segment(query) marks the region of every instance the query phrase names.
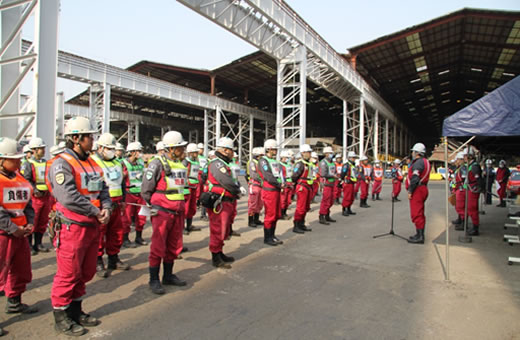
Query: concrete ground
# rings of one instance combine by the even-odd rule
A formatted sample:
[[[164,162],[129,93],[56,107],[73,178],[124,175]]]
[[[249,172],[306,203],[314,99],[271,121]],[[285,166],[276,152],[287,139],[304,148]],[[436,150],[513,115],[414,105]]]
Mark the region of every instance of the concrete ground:
[[[298,235],[291,232],[292,221],[280,221],[276,232],[285,244],[277,247],[263,246],[263,230],[247,228],[247,200],[241,199],[235,227],[243,235],[226,242],[225,252],[237,258],[231,270],[214,269],[210,264],[207,223],[195,218],[194,224],[204,228],[185,237],[185,244],[191,249],[175,265],[174,271],[189,282],[187,288],[167,287],[167,295],[157,296],[148,291],[147,247],[123,250],[120,257],[133,266],[129,272],[115,272],[107,279],[96,278],[87,286],[88,296],[84,303],[85,309],[103,321],[81,338],[132,339],[441,339],[520,339],[520,266],[507,266],[507,256],[520,256],[519,245],[511,247],[502,241],[507,210],[493,206],[485,206],[486,215],[481,215],[481,236],[473,238],[473,243],[463,244],[456,241],[459,233],[450,228],[450,281],[445,281],[444,183],[430,183],[430,196],[427,202],[427,241],[425,245],[411,245],[394,236],[372,239],[373,235],[389,231],[391,208],[389,183],[384,183],[382,201],[368,202],[372,208],[362,209],[355,203],[356,216],[341,217],[341,206],[334,205],[332,217],[339,221],[329,226],[317,224],[319,204],[315,204],[307,219],[314,232]],[[12,316],[2,313],[0,321],[9,339],[55,339],[49,294],[55,269],[54,253],[33,256],[33,280],[24,296],[24,302],[38,306],[42,312],[28,316]],[[402,193],[403,201],[395,204],[395,232],[406,237],[414,232],[410,221],[408,203]],[[150,238],[151,230],[148,226],[144,235]],[[454,218],[454,211],[450,207],[450,220]],[[294,212],[294,202],[289,212]]]

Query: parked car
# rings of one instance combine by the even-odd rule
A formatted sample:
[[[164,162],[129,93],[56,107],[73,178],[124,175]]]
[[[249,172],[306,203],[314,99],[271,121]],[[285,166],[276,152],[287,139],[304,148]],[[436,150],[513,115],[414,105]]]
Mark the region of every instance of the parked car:
[[[520,171],[518,170],[512,170],[507,184],[507,190],[510,194],[517,195],[519,194],[520,190]]]

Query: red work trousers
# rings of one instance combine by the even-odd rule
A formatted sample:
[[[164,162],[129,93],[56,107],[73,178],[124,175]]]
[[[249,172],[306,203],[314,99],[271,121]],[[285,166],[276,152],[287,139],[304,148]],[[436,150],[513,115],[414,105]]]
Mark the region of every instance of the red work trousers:
[[[109,222],[100,226],[100,228],[98,256],[103,256],[106,250],[107,255],[115,255],[119,254],[123,242],[123,238],[124,230],[122,220],[122,212],[119,204],[115,204],[110,217]]]
[[[318,181],[317,180],[313,183],[312,188],[312,198],[314,198],[317,194],[319,190],[320,185]]]
[[[360,189],[361,193],[360,194],[360,199],[366,199],[368,196],[369,188],[370,184],[363,180],[361,180]]]
[[[382,181],[374,181],[372,187],[372,195],[380,194],[382,190]]]
[[[37,232],[42,234],[46,231],[48,224],[49,218],[49,214],[51,210],[52,204],[51,198],[51,194],[47,192],[43,197],[35,197],[34,195],[31,197],[32,201],[32,205],[34,209],[35,214],[34,221],[33,233]]]
[[[339,199],[341,196],[343,189],[343,185],[345,184],[338,182],[340,181],[336,181],[335,185],[334,186],[334,199]]]
[[[294,221],[304,221],[307,213],[310,209],[312,198],[312,187],[308,185],[298,184],[296,187],[296,192],[297,198],[296,207],[294,215]]]
[[[81,226],[74,224],[69,225],[61,224],[61,230],[55,239],[57,270],[51,291],[51,301],[53,307],[63,307],[67,306],[74,300],[81,298],[86,292],[86,283],[92,279],[96,272],[97,254],[99,243],[99,229],[98,225],[92,226]],[[59,246],[57,243],[59,238]]]
[[[334,187],[333,185],[325,184],[323,188],[322,197],[322,201],[321,199],[319,214],[322,215],[326,215],[330,213],[330,207],[333,205],[334,201]]]
[[[470,191],[468,191],[468,216],[471,218],[473,225],[479,225],[479,207],[478,202],[479,204],[480,193],[474,193]]]
[[[249,216],[253,216],[254,214],[258,214],[262,211],[263,203],[261,193],[261,187],[257,185],[250,184],[249,188],[248,205],[248,214]]]
[[[232,224],[234,223],[237,213],[237,200],[232,201],[233,209],[230,220],[229,221],[228,228],[228,232],[231,233],[232,228]]]
[[[281,199],[281,195],[280,191],[270,191],[262,189],[261,195],[262,199],[265,204],[265,208],[264,227],[266,229],[270,229],[276,226],[277,221],[281,216],[281,204],[280,206]]]
[[[281,193],[281,209],[288,209],[288,208],[292,202],[292,197],[294,189],[293,185],[291,184],[285,187]]]
[[[344,183],[343,186],[343,196],[342,207],[345,208],[350,208],[354,201],[354,195],[355,195],[354,191],[355,183]]]
[[[497,191],[498,197],[499,195],[500,200],[503,200],[506,196],[506,192],[507,184],[505,183],[500,183],[500,186],[498,190]]]
[[[25,237],[17,237],[8,235],[4,232],[0,232],[0,289],[5,292],[6,297],[11,298],[21,295],[26,289],[26,285],[31,282],[32,278],[31,263],[31,258],[29,245]]]
[[[392,185],[392,196],[393,198],[397,198],[401,191],[402,183],[403,182],[398,181],[394,181]]]
[[[456,200],[455,209],[458,215],[462,217],[460,218],[464,218],[465,214],[465,190],[463,190],[457,189],[455,193],[456,197]]]
[[[358,179],[358,180],[355,185],[354,188],[354,192],[356,195],[359,191],[361,184],[361,180]]]
[[[161,259],[165,263],[173,263],[174,261],[181,252],[183,247],[183,231],[185,218],[184,213],[184,201],[174,201],[178,203],[178,209],[167,208],[178,212],[178,214],[173,214],[159,210],[156,216],[151,217],[152,228],[153,230],[151,240],[149,259],[149,267],[158,267],[161,263]]]
[[[131,232],[132,221],[134,221],[136,231],[142,231],[146,222],[146,216],[138,215],[141,208],[140,206],[132,205],[135,204],[146,205],[146,203],[143,198],[139,195],[128,193],[125,199],[126,205],[124,214],[122,217],[123,228],[125,235]],[[127,204],[129,203],[134,203],[132,204]]]
[[[222,251],[224,245],[224,241],[229,235],[230,230],[228,226],[231,225],[230,221],[232,220],[233,212],[236,211],[235,206],[233,202],[224,201],[221,205],[221,209],[218,214],[213,211],[213,209],[208,209],[209,224],[210,232],[209,250],[213,253],[218,253]]]
[[[425,214],[425,210],[424,208],[426,199],[428,198],[428,190],[427,186],[423,185],[419,185],[414,191],[410,200],[410,210],[412,222],[415,224],[416,229],[424,229],[426,221]]]
[[[189,188],[190,192],[190,194],[187,198],[185,195],[186,200],[184,201],[186,202],[185,213],[186,219],[191,219],[195,216],[197,209],[196,203],[197,201],[197,189],[198,185],[197,183],[197,187],[191,187]]]

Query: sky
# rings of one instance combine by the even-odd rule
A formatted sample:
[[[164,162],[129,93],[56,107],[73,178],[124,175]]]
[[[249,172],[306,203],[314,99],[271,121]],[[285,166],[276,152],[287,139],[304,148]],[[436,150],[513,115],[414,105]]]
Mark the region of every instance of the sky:
[[[213,69],[255,51],[254,47],[174,0],[61,0],[61,9],[59,25],[59,49],[65,51],[120,67],[125,68],[142,60],[146,60],[194,68]],[[287,0],[286,2],[334,48],[343,54],[348,48],[435,18],[466,7],[491,9],[520,10],[520,0],[481,0],[465,1],[461,0],[411,1],[366,0],[362,1],[342,0]],[[65,92],[65,97],[69,98],[85,87],[70,81],[58,80],[57,90]]]

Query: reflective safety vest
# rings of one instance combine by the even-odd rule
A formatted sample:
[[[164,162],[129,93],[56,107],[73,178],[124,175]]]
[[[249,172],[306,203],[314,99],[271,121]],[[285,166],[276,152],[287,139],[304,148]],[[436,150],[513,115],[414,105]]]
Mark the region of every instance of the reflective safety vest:
[[[383,180],[384,172],[383,168],[378,167],[374,167],[373,170],[373,174],[374,180],[378,181],[382,181]]]
[[[298,183],[305,183],[312,186],[314,183],[315,178],[313,175],[312,170],[314,166],[313,165],[313,164],[303,159],[302,158],[299,162],[303,163],[304,165],[304,170],[302,174],[298,179]]]
[[[89,158],[83,161],[66,151],[57,156],[67,161],[66,162],[71,166],[76,184],[77,191],[84,196],[88,197],[93,205],[99,208],[101,207],[99,196],[102,189],[103,176],[104,176],[102,168]],[[49,186],[50,191],[52,192],[52,186]]]
[[[208,159],[204,156],[200,155],[198,155],[198,159],[199,167],[200,171],[205,168],[208,163]]]
[[[221,186],[219,181],[216,179],[211,171],[208,171],[208,175],[209,191],[216,194],[221,195],[228,197],[235,198],[230,192],[226,190]],[[225,171],[221,171],[231,177],[235,183],[238,183],[238,179],[234,177],[231,169],[231,165],[226,162],[220,158],[216,157],[209,162],[208,167],[209,169],[209,164],[218,160],[224,164]]]
[[[93,155],[92,157],[96,163],[104,169],[104,176],[105,182],[109,189],[109,194],[111,198],[115,198],[123,196],[122,184],[123,182],[123,172],[122,167],[120,162],[115,159],[110,161],[106,161],[102,159],[97,155]]]
[[[233,177],[236,181],[238,181],[240,174],[241,169],[240,168],[240,164],[238,164],[238,163],[234,161],[229,164]]]
[[[329,162],[326,158],[321,161],[324,162],[326,164],[327,168],[327,176],[325,176],[326,181],[330,183],[334,183],[336,179],[332,177],[336,175],[336,167],[335,163]]]
[[[25,215],[24,210],[29,201],[30,201],[33,189],[30,183],[19,173],[15,173],[15,177],[10,178],[0,173],[0,201],[3,208],[8,211],[11,216],[11,221],[18,226],[24,226],[28,223]]]
[[[201,167],[199,161],[192,161],[191,159],[187,158],[186,159],[189,163],[187,168],[188,176],[188,180],[189,184],[195,184],[193,185],[199,184],[199,174],[201,170]]]
[[[363,178],[362,175],[364,175],[365,181],[367,178],[370,179],[372,174],[372,169],[371,165],[367,164],[368,165],[360,164],[360,172],[358,178]],[[362,170],[362,174],[361,172]]]
[[[356,183],[358,178],[358,171],[356,166],[349,161],[346,164],[345,162],[345,167],[347,167],[347,170],[345,175],[344,178],[348,183]]]
[[[128,172],[129,188],[127,188],[129,193],[136,194],[142,193],[141,192],[142,179],[144,167],[144,163],[142,159],[138,159],[135,165],[128,160],[124,158],[123,162]]]
[[[282,184],[284,182],[283,173],[283,168],[282,170],[283,165],[275,159],[270,158],[266,156],[262,157],[267,161],[271,171],[273,175],[276,179],[278,183]],[[267,181],[263,181],[262,185],[264,185]]]
[[[38,161],[34,159],[29,159],[28,162],[31,163],[33,170],[33,178],[36,184],[36,189],[40,191],[48,191],[48,187],[45,181],[45,177],[46,169],[47,162],[43,160],[39,161]]]
[[[166,189],[162,191],[156,190],[157,193],[161,193],[165,195],[168,200],[175,201],[181,201],[185,199],[185,190],[187,186],[187,170],[185,166],[179,161],[174,161],[164,156],[159,158],[163,166],[163,172],[160,177],[163,177],[166,184]]]
[[[293,165],[289,163],[285,163],[281,162],[281,163],[285,170],[285,176],[286,182],[292,183]]]
[[[23,172],[24,166],[24,164],[28,162],[28,159],[25,155],[21,160],[20,172],[23,176],[24,174],[24,170]]]
[[[429,182],[431,167],[430,162],[425,158],[419,158],[414,160],[413,160],[408,169],[408,173],[406,181],[406,186],[407,190],[410,184],[410,180],[413,176],[414,175],[413,170],[413,164],[421,159],[423,159],[424,163],[424,170],[421,172],[416,173],[416,175],[418,175],[420,179],[419,185],[425,185]]]
[[[341,163],[335,163],[336,167],[336,174],[341,174],[342,168],[343,168],[343,164]]]

